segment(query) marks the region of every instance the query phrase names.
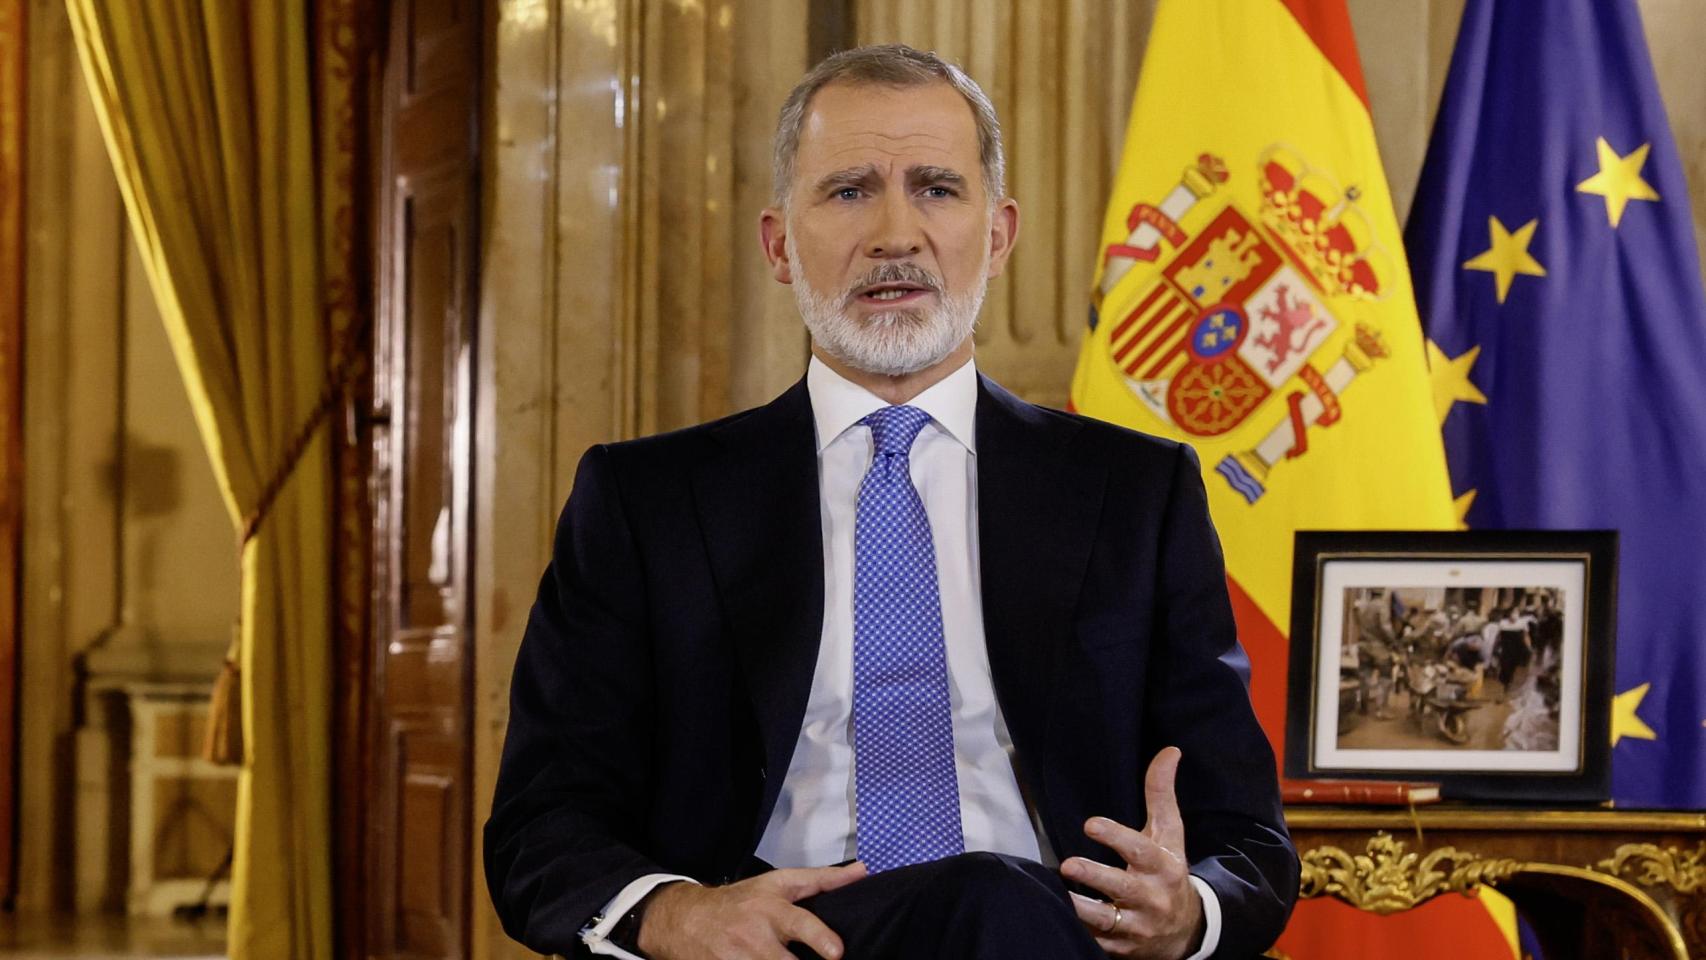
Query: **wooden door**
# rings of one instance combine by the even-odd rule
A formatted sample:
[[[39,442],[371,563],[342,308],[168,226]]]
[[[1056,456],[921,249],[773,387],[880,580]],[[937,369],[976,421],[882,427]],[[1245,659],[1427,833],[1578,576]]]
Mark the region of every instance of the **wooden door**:
[[[373,639],[368,695],[371,775],[365,815],[367,825],[366,956],[453,957],[467,954],[471,863],[471,747],[470,552],[472,378],[478,239],[478,148],[483,11],[481,0],[391,0],[378,105],[377,271],[373,430]]]

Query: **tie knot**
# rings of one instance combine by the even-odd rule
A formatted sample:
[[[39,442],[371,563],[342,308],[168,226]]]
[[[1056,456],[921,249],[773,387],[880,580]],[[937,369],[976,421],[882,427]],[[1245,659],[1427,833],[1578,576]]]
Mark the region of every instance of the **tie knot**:
[[[870,427],[876,452],[880,454],[897,454],[906,455],[919,432],[931,419],[930,415],[920,409],[909,406],[889,406],[880,409],[863,418],[860,422]]]

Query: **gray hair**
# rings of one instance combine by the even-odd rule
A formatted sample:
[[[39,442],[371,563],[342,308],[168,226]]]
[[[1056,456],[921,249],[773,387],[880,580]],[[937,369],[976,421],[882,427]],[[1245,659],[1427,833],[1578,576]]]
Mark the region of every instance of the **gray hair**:
[[[963,97],[974,115],[983,179],[991,204],[1004,196],[1004,151],[999,122],[992,103],[977,83],[959,67],[932,52],[923,52],[902,44],[883,44],[860,47],[835,53],[818,64],[793,89],[782,106],[773,143],[773,185],[776,204],[786,207],[794,176],[801,129],[809,103],[818,91],[834,82],[906,88],[944,81]]]

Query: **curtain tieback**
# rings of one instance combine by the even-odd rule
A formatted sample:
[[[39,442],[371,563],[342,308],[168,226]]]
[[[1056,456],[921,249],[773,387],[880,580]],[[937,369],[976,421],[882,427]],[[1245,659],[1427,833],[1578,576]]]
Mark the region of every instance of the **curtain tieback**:
[[[298,467],[313,437],[348,391],[360,364],[355,362],[341,363],[324,386],[313,409],[287,445],[278,467],[270,474],[261,488],[254,507],[244,516],[240,524],[238,546],[240,551],[256,536],[260,527],[283,488]]]
[[[341,363],[323,388],[312,410],[291,438],[277,467],[262,486],[254,507],[242,518],[238,533],[238,558],[249,542],[254,539],[276,500],[299,465],[313,437],[347,393],[362,365],[358,360]],[[237,660],[241,638],[241,619],[234,627],[233,641],[214,683],[202,753],[205,759],[220,765],[238,765],[245,759],[241,715],[241,669]]]

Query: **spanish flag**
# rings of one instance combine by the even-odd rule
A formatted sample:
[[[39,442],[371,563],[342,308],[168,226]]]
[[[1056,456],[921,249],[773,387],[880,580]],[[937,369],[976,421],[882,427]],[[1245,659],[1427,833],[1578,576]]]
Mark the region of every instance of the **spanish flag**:
[[[1278,755],[1282,745],[1293,532],[1300,529],[1453,529],[1457,523],[1410,277],[1375,139],[1363,77],[1344,0],[1162,0],[1155,16],[1104,227],[1092,310],[1070,397],[1078,412],[1193,444],[1203,462],[1211,509],[1223,542],[1241,638],[1252,659],[1252,700]],[[1302,903],[1277,949],[1290,957],[1379,956],[1509,960],[1513,941],[1478,901],[1453,895],[1385,920],[1324,899]]]

